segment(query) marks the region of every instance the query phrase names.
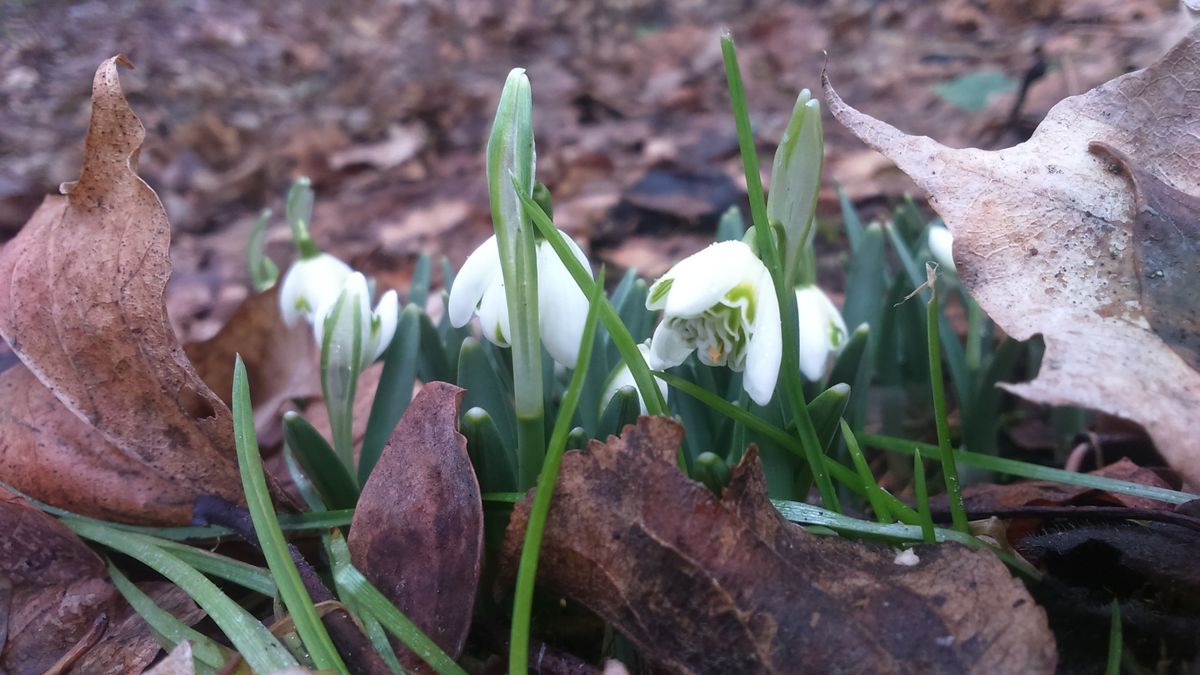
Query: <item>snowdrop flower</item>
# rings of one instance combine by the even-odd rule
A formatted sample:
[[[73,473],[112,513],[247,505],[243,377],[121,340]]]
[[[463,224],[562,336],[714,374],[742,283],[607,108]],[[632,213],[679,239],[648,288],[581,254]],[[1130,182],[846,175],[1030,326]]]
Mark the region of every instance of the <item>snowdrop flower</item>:
[[[839,354],[847,341],[848,332],[840,312],[824,292],[816,286],[808,285],[796,288],[798,325],[799,367],[803,375],[810,381],[818,381],[823,377],[830,361]]]
[[[547,351],[556,362],[568,368],[575,368],[588,308],[587,299],[548,242],[543,239],[536,244],[539,326],[541,340]],[[447,310],[451,324],[458,328],[466,325],[474,315],[479,315],[482,335],[497,346],[509,347],[510,332],[509,313],[496,236],[492,235],[467,258],[450,291]],[[582,265],[590,271],[590,263],[578,245],[569,237],[560,231],[556,234],[564,241]]]
[[[659,369],[679,365],[696,349],[701,362],[711,366],[727,366],[735,371],[745,371],[743,387],[757,404],[766,405],[773,396],[782,357],[782,338],[779,308],[769,271],[746,244],[739,241],[724,241],[710,246],[676,264],[649,288],[646,309],[663,311],[663,318],[652,337],[650,366]]]
[[[952,251],[954,237],[946,227],[939,225],[930,226],[928,234],[928,247],[935,260],[943,267],[956,272],[956,266],[953,258]]]
[[[618,391],[626,387],[631,387],[638,391],[638,399],[642,415],[648,414],[648,409],[627,363],[623,362],[610,375],[600,401],[600,413],[604,411]],[[638,349],[645,361],[649,364],[653,364],[649,341],[638,345]],[[665,381],[655,378],[658,387],[665,402],[668,395],[668,387]]]
[[[291,328],[301,318],[311,321],[317,309],[336,300],[352,270],[347,264],[327,253],[319,253],[308,257],[302,256],[293,263],[284,277],[279,294],[280,308],[285,324]]]
[[[360,272],[353,272],[347,276],[340,290],[315,312],[313,319],[314,335],[318,343],[324,345],[326,322],[333,318],[335,322],[332,328],[330,349],[353,349],[354,323],[357,319],[360,340],[358,369],[364,369],[382,355],[391,341],[396,329],[399,310],[398,296],[394,290],[385,292],[372,312],[370,305],[370,294],[366,278]],[[357,308],[357,316],[353,313]],[[336,318],[331,316],[337,312]]]

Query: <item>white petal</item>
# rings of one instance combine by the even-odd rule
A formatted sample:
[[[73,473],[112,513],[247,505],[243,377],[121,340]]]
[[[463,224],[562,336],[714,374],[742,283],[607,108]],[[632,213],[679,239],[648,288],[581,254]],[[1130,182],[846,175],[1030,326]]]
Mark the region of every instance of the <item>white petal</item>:
[[[627,362],[622,362],[610,377],[600,401],[600,413],[602,414],[615,394],[624,387],[638,388]],[[651,351],[648,341],[638,345],[638,349],[642,357],[648,364],[652,363]],[[654,378],[664,401],[668,398],[668,387],[666,382],[658,378]],[[641,414],[647,414],[648,410],[645,400],[638,389],[638,398],[640,406]]]
[[[280,292],[280,301],[281,313],[286,324],[290,326],[303,316],[307,316],[339,294],[346,279],[353,272],[348,265],[330,254],[323,253],[311,258],[300,259],[293,263],[285,276]]]
[[[756,279],[758,273],[765,268],[748,246],[740,241],[726,241],[713,244],[678,263],[662,278],[674,280],[664,302],[653,303],[661,306],[667,316],[688,318],[698,316],[718,302],[733,288],[748,279]],[[648,308],[655,309],[647,302]]]
[[[378,329],[373,334],[369,344],[373,345],[369,359],[364,358],[364,366],[378,359],[391,343],[397,326],[399,305],[397,293],[393,290],[388,290],[381,298],[374,312],[373,323],[376,318],[378,322]],[[369,355],[364,347],[364,357]]]
[[[765,406],[773,397],[782,358],[782,335],[778,302],[775,295],[770,275],[764,267],[756,285],[757,297],[757,310],[754,325],[754,333],[748,344],[743,382],[743,388],[758,405]]]
[[[461,327],[470,321],[490,287],[503,282],[496,236],[493,235],[480,245],[467,259],[455,279],[449,294],[447,310],[451,324],[456,327]]]
[[[664,319],[657,327],[652,338],[648,363],[649,367],[656,370],[677,366],[682,363],[694,351],[694,346],[688,343],[682,335],[668,325],[668,321]]]
[[[827,308],[825,296],[816,286],[805,286],[796,290],[798,324],[799,366],[801,373],[810,381],[817,381],[823,376],[826,368],[829,352]]]
[[[543,241],[537,246],[539,325],[542,341],[551,357],[560,364],[568,368],[574,368],[576,364],[588,308],[587,298],[570,274],[549,243]],[[563,233],[558,232],[581,263],[590,271],[589,263],[575,242]]]
[[[957,271],[952,252],[954,236],[946,227],[936,225],[929,228],[928,237],[928,246],[932,255],[940,265],[952,271]]]
[[[505,287],[502,281],[491,285],[486,289],[480,302],[478,311],[482,335],[491,342],[502,347],[509,347],[510,325],[508,308]]]

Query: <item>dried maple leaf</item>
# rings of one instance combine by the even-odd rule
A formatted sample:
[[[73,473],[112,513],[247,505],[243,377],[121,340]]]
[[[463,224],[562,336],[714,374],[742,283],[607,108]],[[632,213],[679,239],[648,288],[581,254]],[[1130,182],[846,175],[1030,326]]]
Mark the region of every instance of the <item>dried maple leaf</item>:
[[[48,196],[17,236],[0,253],[0,333],[32,374],[50,393],[26,390],[39,385],[26,372],[6,371],[0,394],[0,469],[0,478],[54,504],[69,502],[85,513],[149,523],[186,523],[193,498],[208,493],[239,501],[241,494],[229,409],[196,373],[171,329],[163,299],[170,272],[170,226],[158,197],[134,172],[145,130],[122,96],[116,65],[129,62],[117,56],[100,65],[93,81],[92,108],[80,180],[64,188],[66,197]]]
[[[1200,207],[1200,32],[1194,30],[1158,62],[1055,105],[1028,142],[1000,151],[948,148],[926,137],[914,137],[849,107],[823,79],[832,114],[858,137],[896,162],[924,191],[955,236],[954,257],[964,284],[998,325],[1018,340],[1042,333],[1046,348],[1039,376],[1031,382],[1003,386],[1034,402],[1092,407],[1136,422],[1145,427],[1166,459],[1190,481],[1200,481],[1200,376],[1196,354],[1200,347]]]
[[[896,565],[891,549],[813,535],[784,519],[768,500],[757,452],[752,448],[734,471],[732,481],[720,499],[679,472],[673,460],[683,433],[676,421],[644,416],[619,439],[591,443],[587,453],[566,453],[545,530],[538,573],[539,585],[574,597],[611,623],[636,644],[649,659],[674,673],[774,672],[1052,672],[1057,656],[1045,614],[993,554],[954,545],[916,547],[919,562],[913,567]],[[511,580],[516,571],[532,496],[515,506],[501,553],[501,578]]]
[[[461,654],[470,627],[481,570],[483,550],[483,514],[480,489],[466,449],[466,439],[458,431],[459,408],[465,390],[441,381],[427,384],[413,400],[390,437],[357,503],[348,541],[353,563],[407,616],[453,658]],[[398,655],[407,667],[424,673],[427,668],[421,659],[394,640]]]

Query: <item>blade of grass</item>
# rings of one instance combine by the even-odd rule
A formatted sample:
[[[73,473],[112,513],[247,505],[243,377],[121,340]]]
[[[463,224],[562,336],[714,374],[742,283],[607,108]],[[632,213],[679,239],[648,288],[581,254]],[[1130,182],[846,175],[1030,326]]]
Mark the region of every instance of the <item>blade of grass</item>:
[[[914,481],[914,491],[923,539],[927,543],[934,543],[935,539],[934,532],[934,526],[929,501],[924,464],[919,449],[914,456],[914,467],[913,471]]]
[[[338,572],[352,566],[349,550],[339,529],[322,533],[322,540],[333,570],[334,583],[338,596],[358,619],[361,623],[374,649],[394,673],[403,673],[404,671],[380,622],[373,614],[362,610],[350,592],[338,583]]]
[[[384,628],[440,675],[466,675],[465,671],[395,606],[351,564],[347,563],[334,568],[334,583],[350,598],[356,608],[375,617]],[[339,536],[331,536],[331,546],[335,552],[335,556],[349,560],[349,553],[343,538]]]
[[[149,538],[153,543],[190,566],[208,575],[229,581],[268,597],[274,597],[278,591],[269,570],[204,549],[169,540]]]
[[[783,351],[781,375],[785,395],[798,431],[804,456],[808,462],[823,503],[835,511],[839,510],[837,497],[823,459],[824,455],[808,412],[798,361],[797,313],[795,293],[789,288],[785,288],[783,265],[770,231],[754,140],[750,122],[741,74],[732,37],[726,33],[721,39],[722,51],[731,103],[743,165],[757,245],[773,280],[783,326]]]
[[[946,491],[954,529],[964,533],[968,531],[968,524],[960,490],[957,468],[949,437],[948,415],[942,374],[939,321],[939,300],[936,287],[937,278],[933,267],[927,267],[930,298],[927,307],[928,344],[930,373],[935,421],[939,443],[939,448]]]
[[[114,585],[130,605],[152,629],[160,639],[160,646],[168,652],[185,639],[193,642],[192,651],[194,658],[211,672],[215,672],[223,667],[227,660],[226,655],[220,646],[204,635],[185,624],[168,611],[158,606],[154,600],[129,580],[111,561],[107,561],[108,572]]]
[[[829,528],[841,533],[900,543],[922,542],[924,536],[920,526],[896,523],[884,524],[853,518],[805,503],[779,500],[771,501],[787,520],[801,524]],[[986,548],[1012,569],[1034,581],[1041,580],[1042,574],[1028,563],[1011,553],[989,545],[976,537],[953,530],[934,528],[933,535],[936,542],[956,542],[977,550]]]
[[[603,291],[604,270],[601,269],[589,300],[589,308],[584,327],[578,359],[578,364],[572,375],[550,438],[549,444],[529,516],[517,574],[509,657],[509,672],[513,675],[527,672],[528,664],[529,630],[532,611],[532,601],[541,543],[552,497],[574,412],[580,398],[593,347],[601,301],[605,299]]]
[[[239,354],[235,360],[233,384],[232,407],[235,442],[247,506],[261,547],[282,599],[317,669],[331,669],[343,674],[349,672],[328,634],[300,577],[281,530],[268,491],[254,428],[253,414],[245,366]]]
[[[990,471],[1032,479],[1072,485],[1132,496],[1142,497],[1176,505],[1199,499],[1199,495],[1100,476],[1080,473],[967,451],[958,450],[955,454],[958,461],[966,465]],[[929,454],[931,459],[938,459],[939,446],[880,435],[859,433],[858,438],[863,444],[885,450],[912,455],[918,449]]]
[[[134,558],[150,567],[177,585],[204,609],[254,671],[268,673],[299,667],[297,662],[261,622],[231,599],[201,573],[154,543],[152,539],[142,535],[118,530],[72,517],[63,517],[62,522],[82,537]]]
[[[628,329],[608,299],[601,296],[599,319],[608,331],[622,358],[629,368],[650,415],[666,415],[666,404],[654,381],[651,372]],[[535,225],[563,263],[586,297],[594,297],[596,283],[560,237],[555,234],[555,226],[533,199],[518,193],[523,207]]]
[[[884,523],[892,522],[884,494],[872,473],[852,431],[845,420],[840,420],[840,427],[849,452],[860,477],[868,499],[879,522]]]

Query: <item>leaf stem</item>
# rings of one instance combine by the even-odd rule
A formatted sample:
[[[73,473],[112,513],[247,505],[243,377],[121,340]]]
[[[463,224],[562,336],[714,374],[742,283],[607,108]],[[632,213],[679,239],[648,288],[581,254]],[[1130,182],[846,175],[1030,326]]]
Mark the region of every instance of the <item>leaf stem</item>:
[[[928,346],[930,372],[934,411],[944,480],[954,529],[964,533],[968,531],[968,522],[963,504],[954,452],[950,443],[946,401],[942,372],[939,321],[939,297],[937,291],[935,274],[930,268],[928,285],[930,290],[930,297],[927,308]]]

